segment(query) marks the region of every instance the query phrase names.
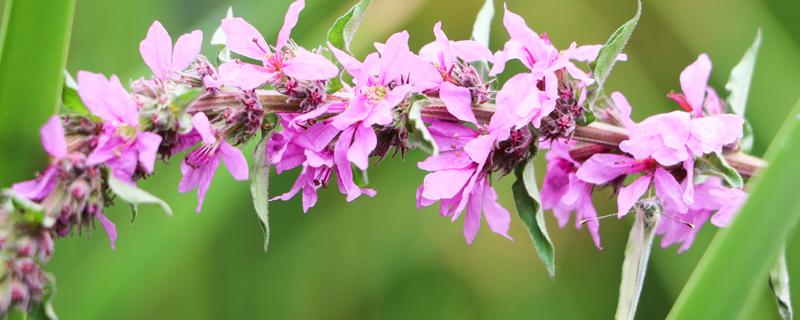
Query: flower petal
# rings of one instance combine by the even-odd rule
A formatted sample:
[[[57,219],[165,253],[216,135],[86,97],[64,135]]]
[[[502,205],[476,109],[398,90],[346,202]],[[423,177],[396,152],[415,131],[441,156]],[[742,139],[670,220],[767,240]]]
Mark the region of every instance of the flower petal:
[[[214,130],[207,117],[203,112],[197,112],[192,118],[192,122],[194,130],[201,136],[203,143],[208,144],[212,144],[216,143],[217,139],[214,133]]]
[[[326,80],[334,77],[338,75],[339,69],[329,60],[318,54],[312,53],[304,49],[296,49],[294,57],[288,60],[282,70],[288,76],[302,80]]]
[[[626,156],[615,154],[595,154],[581,165],[576,174],[580,180],[597,185],[603,184],[615,179],[622,175],[636,173],[640,170],[638,168],[640,163],[636,160]]]
[[[44,126],[40,130],[41,142],[44,148],[48,153],[48,154],[54,158],[63,158],[67,153],[67,144],[65,138],[64,128],[62,126],[61,121],[59,116],[52,116]]]
[[[263,61],[266,59],[266,54],[270,52],[269,46],[257,29],[243,19],[237,17],[235,18],[227,18],[222,20],[221,27],[226,36],[226,47],[232,51],[252,59]]]
[[[137,135],[136,146],[138,153],[138,161],[143,170],[147,173],[152,173],[153,171],[154,165],[159,147],[162,140],[162,137],[157,134],[150,132],[141,132]]]
[[[697,60],[684,69],[680,75],[680,80],[681,88],[686,98],[693,110],[691,111],[697,116],[702,115],[703,102],[712,66],[709,57],[704,53],[697,58]]]
[[[195,30],[190,33],[180,36],[176,42],[172,54],[172,61],[170,67],[171,71],[181,71],[187,68],[195,59],[201,50],[203,35],[202,31],[198,30]]]
[[[290,38],[291,30],[296,26],[299,16],[300,12],[304,9],[305,5],[305,0],[297,0],[290,5],[288,10],[285,16],[284,23],[279,33],[276,44],[276,48],[279,50],[284,47]]]
[[[370,153],[374,150],[377,144],[377,137],[373,129],[370,127],[356,126],[352,143],[347,153],[348,159],[360,169],[365,171],[368,167],[368,161]]]
[[[685,213],[688,209],[681,195],[681,186],[671,174],[659,166],[655,172],[654,178],[653,180],[656,194],[661,201],[669,205],[672,205],[680,213]]]
[[[449,113],[450,113],[458,119],[478,125],[476,118],[472,110],[472,96],[470,90],[467,88],[457,86],[449,82],[445,82],[440,86],[439,93],[440,97],[443,101]]]
[[[224,164],[235,180],[242,181],[248,179],[249,173],[247,161],[240,150],[223,141],[220,145],[220,155]]]
[[[620,218],[626,215],[636,203],[645,193],[648,189],[652,180],[652,176],[646,175],[639,178],[629,185],[620,189],[617,202],[618,202],[618,209],[617,216]]]
[[[117,231],[114,223],[101,213],[99,213],[94,216],[101,222],[101,224],[103,227],[109,238],[112,249],[113,251],[115,248],[115,243],[117,239]]]
[[[172,60],[172,41],[170,36],[159,21],[155,21],[150,27],[146,37],[140,44],[140,53],[144,61],[153,72],[155,76],[162,79],[167,77]]]
[[[449,199],[455,197],[463,188],[472,175],[474,170],[468,168],[463,169],[457,169],[436,171],[425,176],[423,185],[424,187],[422,195],[424,198],[432,200]]]
[[[508,234],[511,218],[509,211],[500,205],[497,201],[497,195],[493,187],[487,183],[483,187],[482,197],[483,195],[482,203],[483,213],[489,227],[493,232],[511,240],[511,238]]]

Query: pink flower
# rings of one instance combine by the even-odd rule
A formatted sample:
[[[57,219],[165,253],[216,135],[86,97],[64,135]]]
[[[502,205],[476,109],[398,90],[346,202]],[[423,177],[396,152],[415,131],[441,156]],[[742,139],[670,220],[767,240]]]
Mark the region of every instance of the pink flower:
[[[241,62],[240,60],[232,60],[221,64],[213,75],[206,75],[203,79],[203,83],[205,88],[221,89],[223,85],[235,88],[244,91],[250,91],[256,89],[264,84],[265,80],[261,67]]]
[[[306,129],[292,124],[294,120],[289,116],[282,116],[281,121],[284,126],[284,130],[271,136],[267,150],[269,154],[270,162],[274,164],[277,174],[294,168],[301,167],[300,174],[289,192],[273,198],[273,200],[289,200],[302,190],[303,211],[307,212],[317,202],[317,189],[327,186],[332,173],[337,172],[337,182],[342,193],[348,196],[348,201],[352,201],[360,195],[365,194],[371,197],[375,195],[375,191],[371,189],[360,188],[353,182],[351,167],[344,156],[345,166],[340,166],[335,160],[335,154],[331,147],[331,142],[341,132],[326,122],[317,122]],[[350,177],[346,179],[342,177]]]
[[[78,76],[79,89],[78,93],[89,110],[95,115],[104,120],[104,128],[96,147],[88,157],[87,164],[91,166],[103,163],[110,167],[113,174],[124,181],[131,181],[134,174],[138,171],[148,174],[152,173],[158,149],[162,138],[157,134],[141,130],[139,126],[139,118],[138,107],[122,86],[118,78],[114,76],[107,80],[103,75],[83,71],[79,71]]]
[[[263,66],[259,67],[258,79],[263,83],[276,80],[283,75],[300,80],[326,80],[336,76],[339,72],[338,68],[330,61],[318,54],[310,52],[302,48],[288,45],[291,31],[297,23],[299,14],[305,6],[304,0],[297,0],[291,4],[285,18],[284,24],[280,31],[273,53],[261,34],[251,25],[241,18],[227,18],[223,20],[221,26],[226,36],[227,41],[226,45],[231,51],[256,60],[262,61]]]
[[[509,239],[508,231],[510,222],[510,213],[497,202],[497,196],[490,182],[490,176],[484,169],[497,138],[493,134],[482,135],[468,127],[458,124],[437,121],[433,121],[429,128],[441,152],[432,156],[417,165],[422,169],[431,172],[425,177],[423,185],[417,189],[417,207],[430,206],[438,200],[441,204],[440,215],[451,217],[454,222],[466,208],[463,234],[467,243],[472,243],[480,227],[481,213],[492,231]]]
[[[247,162],[241,151],[227,143],[221,135],[213,127],[204,113],[198,112],[191,118],[194,129],[200,136],[202,140],[202,145],[188,154],[181,165],[182,178],[179,185],[179,192],[185,193],[197,188],[198,204],[196,210],[199,214],[201,210],[205,195],[215,174],[221,158],[223,163],[235,180],[247,180],[249,175]]]
[[[51,163],[42,175],[33,180],[17,183],[12,186],[14,193],[29,200],[41,203],[55,191],[57,186],[61,189],[71,189],[67,186],[70,182],[65,180],[72,173],[64,171],[65,167],[69,168],[83,161],[84,157],[81,153],[69,153],[64,129],[59,116],[52,116],[40,130],[41,141],[44,148],[51,157]],[[94,218],[99,220],[109,238],[113,251],[117,237],[116,227],[100,210],[89,210]],[[48,212],[47,215],[56,214],[60,218],[64,216],[64,212]],[[81,189],[81,196],[85,198],[88,191]],[[74,196],[74,188],[71,193],[66,196]],[[61,195],[54,195],[54,197],[64,197]],[[80,201],[74,198],[72,202]],[[61,206],[62,202],[55,205]]]
[[[601,250],[599,231],[599,223],[596,211],[592,203],[592,185],[579,179],[576,174],[581,165],[570,156],[569,152],[570,148],[575,143],[565,143],[557,140],[550,144],[550,149],[546,155],[547,169],[541,191],[541,204],[543,209],[552,210],[558,221],[560,227],[564,227],[570,219],[570,213],[575,212],[575,227],[580,229],[585,222],[597,248]]]
[[[704,182],[695,186],[695,201],[685,213],[678,212],[671,206],[666,206],[663,213],[668,219],[661,219],[657,228],[657,233],[663,236],[661,243],[661,247],[667,247],[673,244],[680,243],[679,253],[689,249],[701,227],[711,218],[711,223],[719,227],[727,227],[745,201],[747,196],[744,191],[737,189],[724,187],[720,178],[711,176]]]
[[[620,189],[618,197],[618,210],[617,214],[620,218],[627,214],[635,204],[652,186],[657,196],[665,206],[673,206],[677,212],[685,213],[688,209],[681,196],[681,186],[672,174],[659,165],[656,160],[650,158],[643,160],[637,160],[624,155],[614,154],[595,154],[580,166],[575,175],[582,181],[596,185],[603,185],[622,176],[630,174],[644,174],[629,185]]]
[[[146,37],[140,44],[140,52],[145,62],[153,72],[155,77],[163,81],[172,78],[177,74],[187,68],[194,60],[196,56],[200,53],[203,35],[200,30],[195,30],[190,33],[180,36],[173,47],[171,38],[160,22],[156,21],[150,27]]]
[[[448,111],[459,120],[470,122],[477,125],[477,121],[472,111],[472,105],[478,102],[473,101],[473,90],[482,90],[476,86],[482,85],[481,80],[471,67],[464,67],[471,63],[477,61],[489,61],[492,57],[491,51],[476,41],[467,40],[457,41],[450,41],[441,29],[441,22],[437,22],[434,27],[435,41],[424,46],[420,51],[419,56],[433,64],[439,76],[432,76],[432,81],[438,84],[435,90],[444,103]]]

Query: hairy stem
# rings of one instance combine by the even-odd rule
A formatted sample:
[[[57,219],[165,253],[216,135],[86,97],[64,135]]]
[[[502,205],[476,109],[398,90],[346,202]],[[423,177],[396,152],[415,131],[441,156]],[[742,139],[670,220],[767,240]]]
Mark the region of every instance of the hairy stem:
[[[621,142],[628,139],[628,134],[625,128],[599,122],[595,122],[585,126],[576,128],[573,139],[579,141],[606,147],[590,149],[600,152],[606,152],[617,148]],[[299,107],[299,101],[289,101],[287,97],[273,90],[258,90],[256,94],[260,103],[265,110],[278,113],[287,112],[296,112]],[[755,175],[757,171],[765,167],[767,162],[759,158],[736,151],[725,152],[724,156],[729,164],[743,175],[749,177]],[[240,103],[240,95],[233,93],[218,93],[206,95],[193,104],[191,108],[196,111],[200,111],[234,105]],[[456,120],[441,103],[434,103],[425,107],[422,111],[423,116],[437,119],[450,120]],[[473,109],[476,117],[480,122],[488,123],[494,112],[494,104],[485,104]],[[584,154],[586,150],[582,150],[581,157],[586,158],[591,155]],[[329,96],[329,99],[341,99],[335,96]]]

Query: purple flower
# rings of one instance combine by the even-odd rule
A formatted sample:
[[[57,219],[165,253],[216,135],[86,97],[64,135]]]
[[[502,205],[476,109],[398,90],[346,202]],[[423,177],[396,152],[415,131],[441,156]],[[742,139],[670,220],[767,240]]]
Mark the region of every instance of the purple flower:
[[[150,27],[146,37],[140,44],[140,52],[145,62],[153,72],[155,77],[163,81],[171,78],[188,67],[200,53],[203,35],[200,30],[195,30],[190,33],[180,36],[173,47],[171,38],[160,22],[156,21]]]
[[[267,81],[260,67],[250,64],[244,63],[237,59],[226,62],[219,66],[214,74],[206,75],[203,79],[203,84],[205,88],[217,89],[221,89],[223,85],[235,88],[244,91],[251,91],[263,85]]]
[[[440,154],[431,156],[418,164],[419,168],[431,172],[425,176],[423,185],[417,189],[417,207],[431,206],[435,201],[440,201],[440,215],[451,217],[454,222],[466,208],[463,233],[467,243],[472,243],[480,227],[482,213],[491,231],[510,239],[508,232],[510,221],[510,213],[497,202],[497,196],[490,182],[490,176],[484,169],[497,139],[493,134],[481,135],[476,131],[463,125],[433,120],[428,128],[440,149]]]
[[[711,223],[719,227],[727,227],[730,223],[747,197],[744,191],[737,189],[724,187],[721,178],[712,176],[707,178],[704,182],[695,186],[695,201],[685,213],[680,213],[671,206],[664,206],[664,213],[669,219],[661,219],[657,228],[657,233],[663,236],[661,243],[661,247],[667,247],[673,244],[680,243],[679,253],[689,249],[701,227],[710,219]]]
[[[351,168],[346,156],[337,156],[331,146],[333,139],[339,135],[340,131],[328,123],[318,122],[305,128],[298,125],[293,125],[298,118],[285,115],[280,118],[285,130],[272,135],[267,148],[269,154],[270,162],[274,164],[277,174],[301,166],[301,172],[290,191],[274,198],[273,200],[289,200],[302,190],[303,209],[305,213],[316,204],[318,189],[327,186],[332,173],[337,171],[337,181],[340,191],[347,196],[347,200],[351,201],[364,193],[371,197],[375,195],[375,191],[371,189],[359,188],[353,181]],[[347,140],[349,138],[340,136],[340,140]]]
[[[597,214],[592,202],[592,185],[579,179],[576,174],[581,165],[570,156],[569,152],[570,148],[575,143],[565,143],[557,140],[550,144],[550,149],[545,157],[547,161],[547,169],[541,191],[541,204],[543,209],[552,210],[558,221],[559,227],[564,227],[570,219],[570,213],[575,212],[575,227],[580,229],[584,223],[587,227],[597,248],[601,249],[599,230],[599,223],[597,219]]]
[[[653,186],[657,196],[665,206],[673,206],[677,212],[684,213],[689,209],[681,196],[681,186],[672,174],[659,165],[657,161],[651,158],[640,160],[617,154],[595,154],[580,166],[575,175],[582,181],[596,185],[602,185],[610,182],[622,176],[632,174],[644,174],[629,185],[621,188],[618,195],[618,207],[617,216],[621,218],[628,213],[638,200]]]
[[[139,126],[139,118],[138,107],[122,86],[118,78],[114,76],[107,80],[103,75],[84,71],[79,71],[78,76],[79,89],[78,93],[89,110],[104,121],[103,131],[98,140],[97,145],[87,159],[87,165],[106,164],[115,176],[125,181],[131,181],[135,173],[140,172],[147,174],[152,173],[159,145],[162,139],[159,135],[141,130]]]
[[[336,76],[339,72],[338,68],[331,62],[320,55],[289,44],[290,33],[298,21],[298,17],[305,5],[304,0],[297,0],[291,4],[285,18],[284,24],[279,33],[274,54],[261,34],[251,25],[241,18],[227,18],[223,20],[221,26],[226,36],[227,41],[226,45],[231,51],[256,60],[262,61],[262,66],[258,68],[261,84],[279,79],[283,75],[300,80],[326,80]]]
[[[459,120],[470,122],[477,125],[477,121],[472,111],[472,105],[479,102],[473,100],[474,95],[472,90],[482,90],[482,83],[476,72],[466,64],[478,61],[489,61],[492,57],[491,51],[476,41],[467,40],[457,41],[450,41],[441,28],[441,22],[437,22],[434,27],[435,41],[428,44],[421,48],[418,56],[433,64],[439,76],[431,76],[432,81],[439,85],[435,89],[444,103],[448,111]],[[426,68],[421,71],[429,73],[430,69]]]
[[[81,203],[74,207],[87,207],[86,201],[91,190],[85,190],[88,188],[85,183],[81,184],[71,185],[70,177],[75,174],[66,170],[85,161],[83,154],[69,152],[64,129],[58,116],[52,116],[40,130],[41,141],[44,148],[51,157],[51,163],[42,175],[33,180],[17,183],[12,186],[13,193],[32,201],[42,203],[55,192],[68,192],[68,195],[53,195],[57,198],[62,198],[55,203],[48,204],[48,210],[50,205],[63,206],[67,207],[73,203]],[[100,221],[109,238],[113,251],[117,237],[116,226],[99,210],[87,210],[91,212],[92,216]],[[62,208],[54,212],[47,212],[48,215],[56,214],[60,220],[65,216],[70,219],[71,212]],[[65,200],[61,197],[70,197],[75,198]],[[84,188],[75,187],[79,185]]]
[[[188,192],[197,188],[198,204],[196,210],[199,214],[201,210],[205,195],[215,174],[221,158],[223,163],[235,180],[247,180],[249,175],[247,162],[241,151],[227,143],[221,133],[216,131],[204,113],[198,112],[193,116],[192,121],[194,129],[201,137],[202,145],[188,154],[181,165],[182,178],[179,185],[179,192]]]

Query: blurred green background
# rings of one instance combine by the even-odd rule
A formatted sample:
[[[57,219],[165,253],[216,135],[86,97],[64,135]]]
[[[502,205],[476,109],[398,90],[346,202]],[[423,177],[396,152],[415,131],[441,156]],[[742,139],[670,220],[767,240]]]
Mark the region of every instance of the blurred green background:
[[[557,279],[550,280],[537,258],[526,233],[515,215],[512,225],[513,243],[482,229],[474,245],[464,244],[460,223],[438,216],[435,209],[415,210],[414,191],[424,176],[414,165],[425,156],[415,152],[405,160],[389,160],[370,169],[370,179],[379,196],[347,203],[334,187],[321,193],[318,206],[303,216],[299,199],[271,204],[271,253],[263,254],[261,232],[251,205],[247,183],[236,183],[221,169],[209,192],[202,215],[194,215],[195,195],[177,193],[178,160],[157,166],[158,174],[140,185],[168,201],[177,214],[170,219],[154,207],[144,207],[133,225],[126,205],[119,205],[107,213],[117,223],[120,237],[114,252],[102,231],[58,240],[56,256],[47,267],[59,280],[55,308],[61,319],[252,319],[402,319],[413,318],[451,319],[604,319],[613,318],[625,242],[631,220],[604,220],[601,226],[604,250],[596,251],[585,230],[558,229],[550,215],[548,220],[557,250]],[[756,154],[761,154],[800,94],[800,24],[800,5],[794,0],[645,1],[643,16],[627,50],[631,60],[617,65],[606,87],[625,92],[634,106],[634,119],[675,108],[664,95],[678,88],[678,73],[702,52],[708,52],[715,64],[711,83],[722,93],[730,70],[751,43],[757,28],[763,28],[764,37],[747,112],[756,134]],[[152,20],[160,20],[174,37],[199,27],[208,41],[228,6],[260,29],[273,42],[290,1],[139,0],[135,1],[77,0],[68,69],[72,73],[82,69],[133,79],[147,74],[137,49]],[[392,32],[408,29],[415,49],[432,40],[431,26],[440,19],[451,39],[467,38],[481,0],[375,0],[354,42],[354,52],[363,57],[374,41],[382,41]],[[635,1],[555,0],[526,1],[510,0],[507,6],[523,16],[537,32],[547,32],[557,47],[565,48],[573,40],[581,44],[602,43],[615,28],[633,15]],[[715,231],[706,226],[690,251],[677,255],[674,248],[654,251],[638,314],[641,319],[664,318]],[[320,44],[329,25],[352,5],[352,1],[309,0],[293,38],[308,47]],[[40,152],[27,149],[0,151],[1,184],[30,178],[46,161]],[[778,318],[766,281],[754,289],[763,298],[749,319]],[[507,37],[499,19],[503,4],[497,3],[498,16],[492,32],[492,48],[498,50]],[[273,179],[270,187],[274,195],[287,191],[294,179],[293,172]],[[504,207],[514,208],[509,191],[512,178],[497,182]],[[21,107],[15,118],[0,119],[0,125],[7,126],[42,111]],[[790,244],[789,263],[793,276],[800,276],[800,256]],[[606,191],[596,201],[600,214],[614,212]],[[38,127],[22,127],[18,133],[21,139],[37,137]],[[794,279],[792,291],[800,298],[800,280]]]

